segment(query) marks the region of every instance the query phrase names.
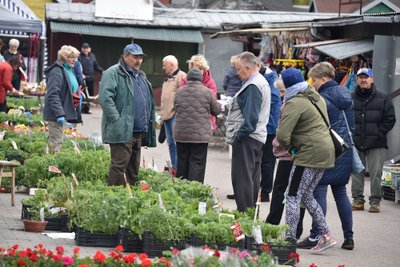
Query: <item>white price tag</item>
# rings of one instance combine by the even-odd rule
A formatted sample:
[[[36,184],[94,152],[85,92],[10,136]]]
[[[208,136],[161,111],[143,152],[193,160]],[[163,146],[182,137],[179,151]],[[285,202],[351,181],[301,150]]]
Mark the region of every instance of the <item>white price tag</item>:
[[[199,214],[202,215],[206,214],[206,209],[207,203],[205,202],[199,202],[198,209]]]
[[[15,150],[19,150],[18,149],[16,142],[14,140],[10,140],[10,141],[12,145]]]
[[[257,244],[261,244],[263,243],[262,236],[262,230],[260,225],[255,225],[257,226],[253,226],[252,233],[253,238],[254,238],[257,243]]]

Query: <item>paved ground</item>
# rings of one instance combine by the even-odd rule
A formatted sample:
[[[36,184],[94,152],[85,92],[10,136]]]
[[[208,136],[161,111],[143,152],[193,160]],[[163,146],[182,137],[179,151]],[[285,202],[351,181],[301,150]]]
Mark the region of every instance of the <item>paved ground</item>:
[[[298,250],[300,257],[300,263],[296,266],[307,267],[314,263],[320,267],[336,267],[341,264],[350,267],[361,267],[365,266],[372,267],[391,267],[400,266],[400,260],[398,256],[400,251],[400,205],[383,199],[381,206],[381,214],[371,214],[366,211],[353,212],[354,228],[354,237],[356,248],[352,251],[343,250],[339,247],[343,241],[340,222],[332,195],[328,194],[328,212],[327,221],[338,242],[337,246],[328,250],[322,255],[312,255],[306,250]],[[71,252],[75,245],[73,240],[61,239],[52,239],[42,234],[35,234],[24,232],[22,223],[20,219],[21,213],[20,200],[29,196],[22,194],[17,194],[16,207],[10,207],[10,194],[1,193],[0,198],[0,247],[10,246],[18,242],[23,248],[32,247],[38,243],[43,243],[46,247],[54,249],[56,245],[62,245],[67,251]],[[230,163],[228,151],[220,146],[214,147],[210,146],[208,157],[205,183],[213,186],[224,207],[234,209],[235,205],[234,201],[226,199],[226,195],[232,192],[230,177]],[[97,107],[92,109],[93,115],[84,115],[84,125],[78,127],[82,132],[92,135],[99,135],[100,129],[101,109]],[[168,157],[168,149],[166,144],[161,144],[156,148],[143,150],[143,154],[147,162],[153,159],[159,168],[163,168]],[[81,255],[94,255],[96,250],[100,250],[107,254],[111,249],[101,248],[81,247]],[[260,216],[262,219],[266,218],[269,208],[269,203],[262,203]],[[306,229],[311,223],[309,214],[305,220]],[[368,197],[369,180],[366,184]],[[302,237],[307,236],[305,232]]]

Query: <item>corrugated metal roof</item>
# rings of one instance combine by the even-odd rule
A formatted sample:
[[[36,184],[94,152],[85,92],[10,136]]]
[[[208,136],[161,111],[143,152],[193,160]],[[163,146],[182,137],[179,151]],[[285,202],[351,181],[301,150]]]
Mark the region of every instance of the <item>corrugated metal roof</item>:
[[[325,45],[314,46],[315,49],[331,57],[339,60],[343,59],[348,58],[354,55],[357,55],[368,52],[373,50],[374,41],[369,39],[364,39],[366,40],[362,40],[347,42],[338,43]]]
[[[46,4],[46,19],[52,21],[65,21],[84,22],[98,24],[109,24],[130,25],[158,27],[215,29],[220,29],[220,23],[238,23],[265,22],[273,22],[308,21],[319,18],[329,18],[336,17],[338,14],[323,14],[303,12],[286,12],[264,11],[240,10],[212,10],[190,9],[164,8],[158,8],[154,7],[153,12],[153,21],[113,18],[95,17],[95,8],[94,4],[69,3]]]
[[[203,42],[202,34],[199,30],[162,28],[151,28],[127,26],[100,25],[81,23],[71,23],[50,21],[50,27],[53,32],[66,32],[80,34],[84,34],[100,36],[141,39],[149,40],[172,41],[180,42],[199,43]]]

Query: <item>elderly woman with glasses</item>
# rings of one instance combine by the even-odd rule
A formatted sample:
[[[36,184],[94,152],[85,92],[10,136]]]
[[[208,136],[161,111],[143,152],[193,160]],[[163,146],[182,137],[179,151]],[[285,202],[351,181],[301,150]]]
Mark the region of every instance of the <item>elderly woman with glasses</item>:
[[[64,130],[64,127],[67,121],[72,121],[77,119],[77,115],[75,109],[73,95],[77,93],[79,85],[73,70],[74,65],[80,52],[76,48],[64,44],[58,52],[58,58],[45,72],[47,79],[47,91],[45,99],[45,106],[43,112],[44,120],[48,121],[49,137],[49,143],[51,151],[55,153],[60,152],[62,146]]]

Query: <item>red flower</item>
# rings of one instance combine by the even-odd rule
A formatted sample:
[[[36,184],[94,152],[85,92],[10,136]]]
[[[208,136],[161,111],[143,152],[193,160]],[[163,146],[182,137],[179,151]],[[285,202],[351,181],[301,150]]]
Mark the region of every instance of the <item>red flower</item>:
[[[19,251],[18,254],[19,257],[22,258],[28,255],[29,254],[25,251]]]
[[[58,254],[63,254],[64,252],[64,248],[62,246],[58,246],[57,245],[56,250]]]
[[[231,248],[230,251],[231,254],[238,254],[239,252],[240,251],[236,248]]]
[[[119,245],[113,250],[119,252],[123,252],[124,250],[123,246],[121,245]]]
[[[53,254],[52,257],[55,263],[56,262],[57,262],[61,260],[62,256],[61,254]]]
[[[345,265],[338,265],[338,267],[345,267]]]
[[[149,190],[149,187],[147,183],[143,182],[141,182],[140,185],[141,185],[141,189],[144,191]]]
[[[270,246],[265,244],[264,245],[260,245],[260,248],[266,252],[266,253],[270,253]]]
[[[175,255],[177,255],[179,252],[179,250],[175,248],[172,250],[172,254]]]
[[[44,255],[46,254],[47,250],[44,248],[40,248],[39,250],[39,254]]]
[[[142,262],[141,266],[145,267],[146,266],[151,266],[152,264],[151,260],[147,259],[144,259]]]
[[[220,258],[220,252],[218,250],[214,250],[214,252],[213,256],[219,258]]]
[[[171,262],[168,261],[165,257],[161,257],[157,263],[158,264],[162,264],[164,266],[172,266]]]
[[[21,259],[17,261],[17,266],[26,266],[27,265],[25,261]]]
[[[137,254],[136,253],[132,253],[126,256],[123,256],[123,259],[125,262],[130,264],[135,263],[137,256]]]
[[[19,247],[19,245],[18,244],[14,244],[12,247],[13,250],[17,250]]]
[[[71,257],[67,256],[62,259],[63,260],[63,264],[66,265],[72,265],[74,263],[74,259]]]
[[[36,248],[40,248],[38,249],[44,248],[43,244],[39,243],[34,247]]]
[[[80,252],[80,248],[79,247],[75,247],[73,250],[74,255],[75,254],[78,254]]]
[[[90,267],[86,264],[81,264],[83,265],[79,265],[79,267]]]
[[[296,259],[296,263],[299,263],[300,261],[300,257],[298,253],[295,253],[293,252],[289,254],[289,260],[290,260],[294,258]]]
[[[96,251],[96,253],[94,257],[93,256],[93,260],[97,263],[102,263],[106,260],[106,256],[100,251]]]
[[[312,267],[316,267],[318,266],[314,263],[313,263],[309,266]]]
[[[36,253],[34,253],[29,256],[29,260],[31,260],[33,262],[37,262],[39,259]]]
[[[141,253],[140,256],[140,260],[143,261],[148,258],[148,255],[145,253]]]

